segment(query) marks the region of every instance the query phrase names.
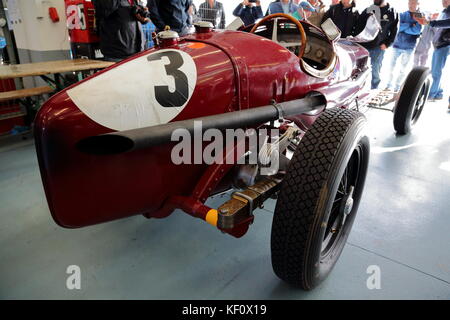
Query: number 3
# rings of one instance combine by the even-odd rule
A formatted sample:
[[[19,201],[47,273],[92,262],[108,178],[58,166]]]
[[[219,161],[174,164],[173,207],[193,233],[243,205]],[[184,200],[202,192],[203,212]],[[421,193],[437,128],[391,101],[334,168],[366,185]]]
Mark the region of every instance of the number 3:
[[[149,62],[154,61],[162,60],[163,57],[167,57],[171,63],[165,65],[166,74],[174,78],[175,82],[175,91],[170,93],[169,86],[164,85],[162,86],[155,86],[155,97],[159,104],[164,107],[181,107],[188,101],[189,93],[189,88],[188,79],[185,73],[178,69],[183,66],[184,61],[182,55],[175,51],[155,53],[147,58]]]

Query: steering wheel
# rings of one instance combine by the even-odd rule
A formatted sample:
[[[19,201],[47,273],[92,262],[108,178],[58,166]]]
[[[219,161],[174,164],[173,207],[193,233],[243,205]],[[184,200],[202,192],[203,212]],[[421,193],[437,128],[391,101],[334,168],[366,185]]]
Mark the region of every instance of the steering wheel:
[[[296,19],[290,15],[282,13],[278,13],[270,15],[265,17],[260,21],[254,25],[250,32],[254,34],[259,27],[265,25],[267,26],[271,21],[273,24],[272,41],[278,43],[286,48],[297,46],[299,47],[298,57],[302,58],[306,48],[306,34],[304,29],[301,23]],[[297,28],[300,34],[300,38],[301,42],[297,43],[280,43],[278,40],[278,24],[281,22],[286,22],[286,20],[293,23]]]

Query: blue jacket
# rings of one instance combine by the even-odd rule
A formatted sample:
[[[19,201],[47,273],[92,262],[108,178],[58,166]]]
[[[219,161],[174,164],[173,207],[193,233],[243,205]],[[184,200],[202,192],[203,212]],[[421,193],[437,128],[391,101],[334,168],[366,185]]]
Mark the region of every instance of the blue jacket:
[[[400,22],[399,31],[393,46],[394,48],[406,50],[412,50],[416,47],[418,38],[419,38],[422,31],[422,26],[415,20],[413,18],[410,12],[407,11],[400,14]]]
[[[268,14],[283,13],[284,13],[283,8],[281,2],[271,2],[268,9]],[[289,13],[291,13],[295,12],[298,8],[299,7],[291,2],[289,4]]]
[[[235,9],[232,14],[237,17],[240,17],[246,27],[248,25],[254,24],[256,20],[261,18],[263,17],[263,13],[261,7],[262,6],[255,6],[253,7],[243,6],[241,2]]]
[[[156,31],[156,27],[151,21],[147,23],[142,25],[142,28],[146,41],[145,49],[148,49],[153,47],[154,46],[154,42],[152,37],[152,33]]]

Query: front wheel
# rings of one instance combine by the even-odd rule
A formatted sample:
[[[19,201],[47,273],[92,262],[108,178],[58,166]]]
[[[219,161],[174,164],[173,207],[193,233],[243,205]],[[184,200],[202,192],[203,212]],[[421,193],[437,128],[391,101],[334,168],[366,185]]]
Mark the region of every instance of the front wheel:
[[[287,282],[307,290],[314,288],[328,276],[342,252],[355,218],[363,191],[368,165],[370,149],[369,138],[364,134],[365,118],[360,112],[335,108],[327,110],[319,117],[301,141],[289,165],[288,170],[281,187],[274,215],[271,238],[272,265],[276,275]]]
[[[394,110],[394,127],[396,132],[401,135],[408,134],[421,116],[422,112],[427,100],[431,88],[430,69],[423,67],[415,67],[409,74],[405,82]]]

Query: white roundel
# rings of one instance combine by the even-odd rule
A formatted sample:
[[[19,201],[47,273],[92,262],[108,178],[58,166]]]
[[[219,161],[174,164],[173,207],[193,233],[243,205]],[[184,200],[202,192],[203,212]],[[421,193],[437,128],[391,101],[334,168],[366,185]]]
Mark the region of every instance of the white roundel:
[[[134,129],[168,123],[176,117],[186,106],[193,94],[197,80],[197,72],[195,64],[191,56],[182,51],[170,49],[156,51],[132,60],[95,77],[67,91],[68,95],[79,109],[92,120],[108,128],[119,131]]]

